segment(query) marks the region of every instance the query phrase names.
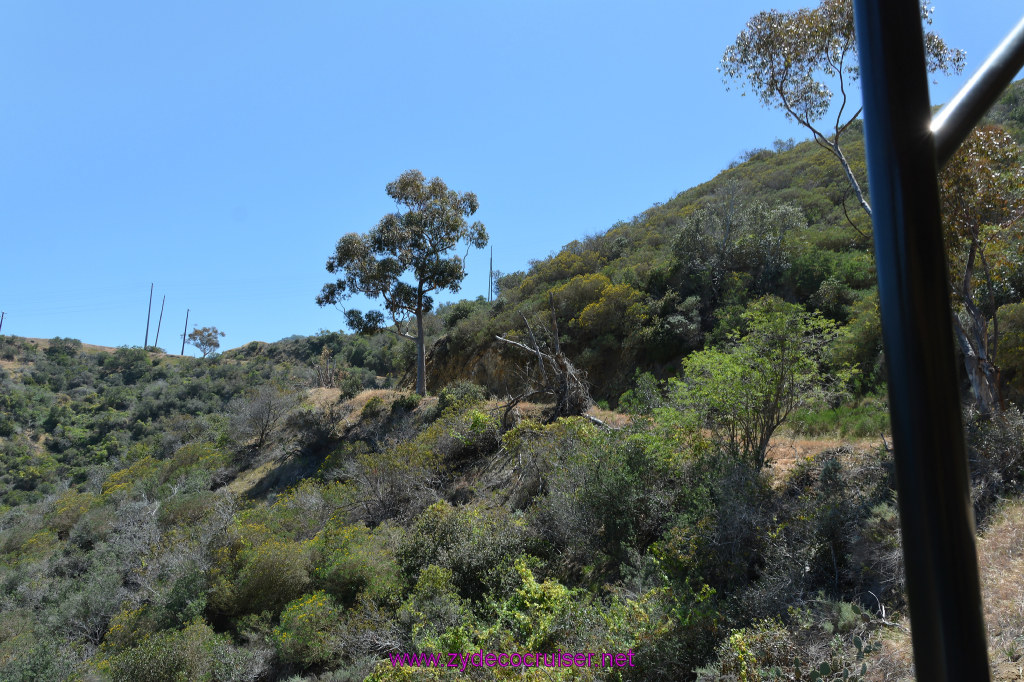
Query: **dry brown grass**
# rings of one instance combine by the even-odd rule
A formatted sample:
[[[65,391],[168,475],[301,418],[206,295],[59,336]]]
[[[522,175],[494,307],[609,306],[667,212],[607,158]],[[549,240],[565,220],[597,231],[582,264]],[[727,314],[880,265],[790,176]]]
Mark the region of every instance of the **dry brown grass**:
[[[606,410],[596,406],[593,406],[587,410],[586,414],[594,417],[600,420],[606,424],[614,428],[622,428],[631,424],[631,419],[629,415],[610,410]]]
[[[772,439],[768,460],[771,465],[777,480],[781,480],[801,462],[805,461],[825,451],[847,446],[858,452],[868,451],[876,449],[880,444],[879,439],[845,439],[837,437],[807,438],[783,435]]]
[[[590,407],[585,414],[597,418],[612,428],[622,428],[629,425],[631,420],[629,415],[600,408],[595,405]],[[520,417],[542,422],[546,419],[548,414],[552,407],[552,403],[537,403],[524,401],[517,404],[515,409],[519,412]],[[501,400],[490,400],[485,403],[485,408],[501,416],[504,407],[507,403]]]
[[[339,420],[346,425],[353,425],[358,422],[363,409],[372,398],[380,398],[388,406],[405,393],[401,391],[386,389],[367,389],[340,404]],[[333,390],[331,389],[313,389],[317,390]],[[425,401],[430,399],[426,397]]]
[[[993,682],[1007,682],[1011,680],[1024,680],[1024,501],[1007,502],[992,519],[987,528],[978,540],[977,547],[981,579],[983,608],[988,640]],[[890,681],[912,680],[912,654],[910,634],[898,631],[882,641],[882,650],[869,661],[869,680]]]
[[[982,594],[991,661],[999,667],[992,679],[1007,680],[1024,680],[1024,579],[1024,503],[1017,501],[1004,505],[978,542],[979,565],[981,569]]]
[[[307,390],[307,398],[312,405],[320,409],[323,409],[338,402],[341,394],[340,389],[324,387],[315,387]]]
[[[264,479],[269,472],[278,464],[276,461],[267,461],[256,467],[243,471],[229,483],[224,488],[234,496],[241,496],[248,492]]]

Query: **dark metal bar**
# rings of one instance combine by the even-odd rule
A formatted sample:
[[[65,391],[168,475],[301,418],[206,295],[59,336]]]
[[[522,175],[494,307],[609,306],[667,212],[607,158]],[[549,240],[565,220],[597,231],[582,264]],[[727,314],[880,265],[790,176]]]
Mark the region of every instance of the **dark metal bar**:
[[[1024,66],[1024,17],[1016,26],[952,100],[946,105],[932,121],[931,129],[935,137],[936,152],[939,166],[944,166],[984,115]]]
[[[989,671],[981,603],[968,472],[955,367],[947,270],[941,230],[934,140],[929,130],[930,110],[919,0],[853,0],[862,81],[869,184],[871,195],[883,333],[889,379],[889,398],[904,553],[917,679],[933,682],[989,680]]]

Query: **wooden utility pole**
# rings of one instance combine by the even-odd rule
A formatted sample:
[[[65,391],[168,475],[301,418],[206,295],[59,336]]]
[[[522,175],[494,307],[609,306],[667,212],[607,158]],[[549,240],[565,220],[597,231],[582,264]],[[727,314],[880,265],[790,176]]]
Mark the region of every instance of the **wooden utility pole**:
[[[488,302],[492,301],[493,281],[493,244],[490,250],[490,263],[489,267],[488,290]]]
[[[4,312],[0,312],[0,329],[2,329],[2,325],[4,317],[6,313]]]
[[[184,355],[184,350],[187,333],[188,319],[189,314],[191,309],[187,309],[185,325],[185,328],[183,332],[182,339],[181,355]]]
[[[156,333],[156,337],[154,342],[154,346],[158,347],[158,343],[160,330],[162,322],[162,315],[163,315],[166,296],[164,295],[162,299],[161,309],[160,314],[158,320],[158,327]]]
[[[153,283],[151,283],[151,289],[150,293],[148,309],[147,314],[147,322],[145,339],[143,348],[148,348],[148,335],[150,323],[151,315],[152,300],[153,288]]]

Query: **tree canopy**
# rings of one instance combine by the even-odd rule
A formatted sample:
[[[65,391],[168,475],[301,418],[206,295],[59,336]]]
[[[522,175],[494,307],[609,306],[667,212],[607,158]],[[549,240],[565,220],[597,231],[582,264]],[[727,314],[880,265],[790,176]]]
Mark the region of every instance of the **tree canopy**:
[[[818,313],[808,313],[798,305],[787,303],[775,297],[767,296],[750,304],[742,316],[745,333],[733,332],[730,345],[723,348],[711,348],[691,354],[683,362],[686,384],[677,386],[677,396],[683,404],[695,411],[715,436],[760,469],[766,460],[772,435],[796,409],[822,403],[833,399],[843,391],[854,370],[844,367],[830,373],[823,368],[830,344],[839,333],[837,324]]]
[[[442,291],[458,292],[466,275],[465,261],[470,247],[484,248],[489,238],[482,223],[466,221],[478,210],[477,196],[470,192],[460,193],[450,190],[438,176],[428,181],[420,171],[410,169],[386,186],[386,192],[397,204],[398,210],[383,217],[375,227],[366,234],[350,233],[340,239],[326,265],[328,272],[338,275],[338,279],[325,285],[316,300],[319,305],[337,304],[355,294],[381,299],[393,325],[387,326],[384,312],[351,310],[345,311],[346,323],[358,333],[371,334],[387,329],[399,336],[415,341],[417,346],[417,367],[416,390],[422,395],[426,393],[423,315],[433,309],[433,294]],[[461,244],[467,244],[464,253],[450,253]],[[413,319],[416,324],[415,336],[410,327]]]
[[[871,209],[854,172],[840,145],[840,137],[860,115],[860,108],[849,114],[849,88],[859,77],[854,28],[852,0],[823,0],[817,8],[785,12],[770,10],[761,12],[749,20],[746,27],[724,53],[720,68],[726,83],[735,82],[756,96],[764,106],[783,110],[785,115],[810,131],[815,141],[830,152],[841,163],[862,208],[870,216]],[[950,48],[935,32],[925,31],[926,63],[930,72],[960,73],[967,55],[961,50]],[[931,23],[932,8],[922,1],[921,8],[922,21],[927,25]],[[821,125],[828,115],[828,125]]]
[[[187,338],[188,343],[199,350],[204,358],[212,354],[216,353],[220,346],[219,337],[225,336],[225,333],[212,326],[211,327],[195,328],[189,334]]]

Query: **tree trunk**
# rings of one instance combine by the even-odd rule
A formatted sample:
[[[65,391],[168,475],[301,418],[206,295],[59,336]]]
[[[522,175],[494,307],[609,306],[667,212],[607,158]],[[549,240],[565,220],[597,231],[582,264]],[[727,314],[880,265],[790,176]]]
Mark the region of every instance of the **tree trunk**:
[[[968,334],[958,317],[954,315],[954,329],[956,338],[963,356],[965,369],[969,380],[975,404],[980,413],[984,415],[990,415],[998,410],[1000,403],[998,383],[998,372],[988,356],[987,351],[983,343],[979,343],[979,339],[973,338],[975,334]]]
[[[416,348],[417,346],[416,385],[416,392],[421,396],[426,396],[425,379],[425,361],[424,334],[422,314],[418,313],[416,316],[417,327]]]

